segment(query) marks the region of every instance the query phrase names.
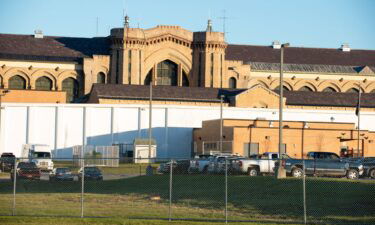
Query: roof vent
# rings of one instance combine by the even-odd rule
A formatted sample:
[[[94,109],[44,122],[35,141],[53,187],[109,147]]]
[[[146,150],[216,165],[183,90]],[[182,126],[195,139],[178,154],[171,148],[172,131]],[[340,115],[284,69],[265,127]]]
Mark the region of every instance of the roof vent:
[[[275,49],[281,49],[281,45],[279,41],[273,41],[272,43],[272,47]]]
[[[43,38],[43,34],[42,30],[35,30],[34,33],[34,38]]]
[[[350,48],[349,44],[345,43],[341,45],[341,50],[344,52],[350,52],[351,49]]]

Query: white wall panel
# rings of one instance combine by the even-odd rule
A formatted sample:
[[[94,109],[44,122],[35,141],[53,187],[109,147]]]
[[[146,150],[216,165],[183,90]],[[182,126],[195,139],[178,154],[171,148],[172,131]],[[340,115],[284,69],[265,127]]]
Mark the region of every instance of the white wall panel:
[[[21,156],[22,145],[26,143],[27,118],[27,107],[6,107],[2,114],[3,119],[2,127],[4,127],[2,134],[3,137],[2,140],[4,143],[3,147],[0,152],[13,152],[17,157]]]
[[[46,144],[52,149],[54,148],[55,136],[55,107],[29,107],[29,136],[28,140],[29,144]]]
[[[60,107],[59,114],[58,129],[57,148],[55,151],[55,156],[60,157],[71,157],[72,153],[72,146],[78,145],[82,145],[83,139],[83,108],[79,107],[70,107],[65,105],[65,106]]]
[[[134,139],[134,138],[138,137],[138,108],[123,108],[116,107],[114,108],[113,133],[113,142],[116,143],[132,143]]]
[[[86,107],[86,135],[87,145],[111,145],[112,138],[111,135],[111,108]]]

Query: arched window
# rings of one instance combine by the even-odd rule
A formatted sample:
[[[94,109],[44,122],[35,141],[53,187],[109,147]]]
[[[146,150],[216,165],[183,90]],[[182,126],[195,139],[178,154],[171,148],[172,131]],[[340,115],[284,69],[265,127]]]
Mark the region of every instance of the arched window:
[[[328,87],[322,90],[324,91],[321,92],[337,92],[334,88],[330,87]]]
[[[66,78],[62,83],[62,90],[67,92],[67,102],[71,102],[76,98],[78,97],[78,83],[75,79],[71,78]]]
[[[148,73],[144,81],[144,85],[150,85],[151,78],[152,76],[152,70],[153,72],[152,68]]]
[[[301,87],[298,91],[310,92],[314,92],[313,91],[310,87],[306,86]]]
[[[189,86],[189,81],[185,72],[183,70],[182,77],[182,86]]]
[[[375,89],[374,89],[369,93],[375,93]]]
[[[0,88],[3,88],[3,79],[1,75],[0,78]]]
[[[290,91],[288,87],[284,85],[283,86],[283,91]],[[273,90],[278,93],[279,91],[280,93],[280,86],[278,86]]]
[[[352,88],[346,91],[348,93],[359,93],[359,90],[355,88]]]
[[[18,90],[22,89],[26,89],[26,81],[22,76],[16,75],[12,77],[9,80],[9,84],[8,88],[11,89],[18,89]]]
[[[97,75],[97,83],[100,83],[105,84],[105,79],[106,77],[104,73],[103,72],[99,72]]]
[[[157,85],[164,85],[177,86],[177,64],[169,60],[167,60],[160,62],[157,66]]]
[[[229,79],[229,86],[228,84],[229,88],[237,88],[237,83],[236,78],[232,77]]]
[[[49,78],[45,76],[41,76],[43,77],[39,77],[36,81],[36,84],[35,89],[38,90],[52,90],[52,80]]]

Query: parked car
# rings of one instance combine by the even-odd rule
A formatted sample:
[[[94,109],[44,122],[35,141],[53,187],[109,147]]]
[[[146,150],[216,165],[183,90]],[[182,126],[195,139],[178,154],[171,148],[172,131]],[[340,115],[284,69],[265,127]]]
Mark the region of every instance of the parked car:
[[[219,155],[215,156],[212,158],[210,158],[210,161],[208,165],[207,171],[210,173],[224,173],[226,167],[231,173],[232,169],[232,164],[231,166],[232,161],[238,159],[240,156],[230,154],[226,154],[224,155]],[[226,166],[225,163],[227,163],[227,167],[224,166]]]
[[[364,168],[364,175],[362,176],[367,177],[374,179],[375,179],[375,159],[373,158],[365,158],[363,162],[362,161]]]
[[[328,153],[320,154],[320,152],[309,152],[307,155],[309,159],[292,159],[294,158],[283,159],[282,163],[285,165],[286,172],[294,177],[302,177],[305,171],[306,175],[327,176],[345,176],[349,179],[358,179],[364,172],[364,167],[362,163],[363,162],[351,161],[346,158],[340,158],[337,154],[333,153]],[[278,162],[276,162],[274,167],[278,167]]]
[[[41,175],[41,172],[34,162],[19,162],[16,169],[16,179],[28,179],[39,180]],[[14,170],[12,170],[11,173],[11,178],[13,181],[14,177]]]
[[[190,160],[190,162],[188,170],[189,173],[207,173],[208,169],[208,164],[209,166],[210,159],[214,157],[213,155],[200,155],[194,159]]]
[[[12,170],[14,166],[15,160],[15,155],[12,153],[2,153],[0,159],[0,170],[4,172],[7,172]]]
[[[69,168],[54,168],[51,174],[50,175],[50,180],[63,181],[65,180],[72,181],[74,180],[74,176]]]
[[[233,163],[233,168],[236,173],[244,174],[248,174],[250,176],[257,176],[261,174],[265,174],[274,173],[275,162],[279,159],[279,153],[275,152],[267,152],[257,157],[253,155],[253,158],[247,158],[236,160]],[[288,156],[283,154],[283,158],[287,158]]]
[[[78,178],[81,182],[82,178],[82,173],[84,170],[84,179],[87,180],[103,180],[103,176],[102,173],[99,168],[98,168],[94,166],[87,166],[83,168],[81,168],[78,172]]]
[[[364,172],[362,176],[362,177],[366,177],[370,178],[375,179],[375,157],[365,157],[361,158],[355,158],[347,159],[353,162],[355,162],[362,163],[364,168]]]
[[[178,174],[184,174],[188,173],[188,171],[190,164],[190,160],[175,160],[177,161],[173,161],[172,166],[173,173]],[[170,162],[161,163],[159,167],[158,168],[158,172],[161,173],[165,174],[170,173],[170,168],[171,162],[169,161]]]

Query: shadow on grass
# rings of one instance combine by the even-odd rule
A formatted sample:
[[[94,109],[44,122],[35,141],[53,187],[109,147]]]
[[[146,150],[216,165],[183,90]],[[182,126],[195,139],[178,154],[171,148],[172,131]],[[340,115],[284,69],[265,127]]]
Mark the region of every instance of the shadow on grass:
[[[303,221],[303,199],[302,180],[292,179],[277,180],[273,177],[261,177],[229,176],[228,181],[228,209],[231,215],[241,215],[237,218],[254,219],[252,218],[266,219],[279,218],[282,223],[284,220]],[[375,224],[375,182],[354,181],[354,182],[341,179],[318,179],[312,178],[306,180],[306,197],[308,221],[320,223],[340,224],[344,223],[355,224]],[[173,204],[182,205],[206,209],[224,209],[225,187],[224,176],[184,175],[175,175],[173,181]],[[127,195],[131,194],[160,197],[162,203],[167,203],[169,199],[169,175],[156,175],[154,176],[142,176],[124,179],[97,182],[88,180],[85,184],[85,193]],[[17,193],[79,193],[81,189],[81,183],[77,182],[20,181],[17,185]],[[12,182],[2,182],[0,188],[0,193],[12,193]]]

